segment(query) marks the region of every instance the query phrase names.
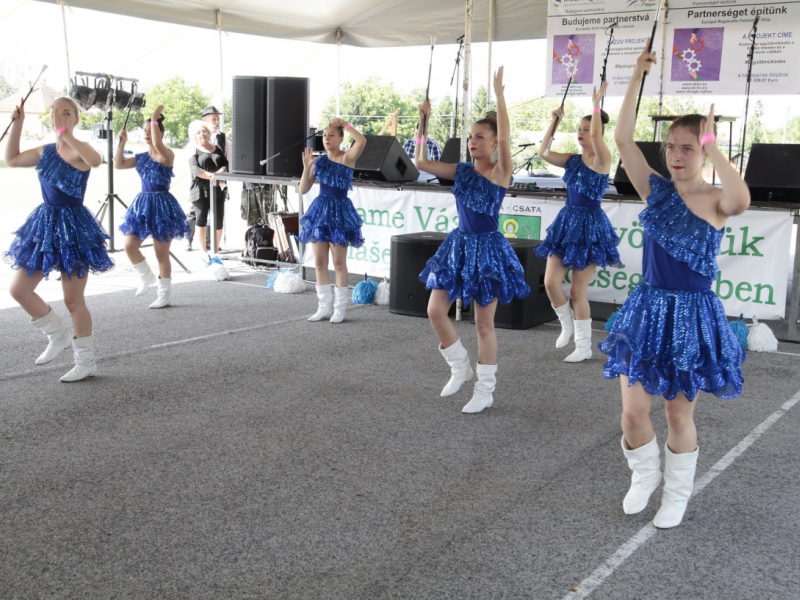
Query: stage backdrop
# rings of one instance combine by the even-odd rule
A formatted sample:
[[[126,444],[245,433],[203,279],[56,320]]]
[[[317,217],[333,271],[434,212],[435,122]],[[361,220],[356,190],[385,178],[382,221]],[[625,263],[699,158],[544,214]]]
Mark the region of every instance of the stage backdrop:
[[[763,95],[800,94],[800,63],[797,59],[800,24],[800,3],[762,0],[671,0],[669,4],[669,22],[660,14],[654,48],[660,58],[665,27],[667,51],[665,61],[654,66],[645,84],[644,95],[658,95],[663,71],[663,93],[667,95],[692,94],[742,95],[745,91],[750,32],[755,18],[759,18],[755,56],[752,73],[751,93]],[[552,0],[548,6],[547,96],[562,96],[570,74],[576,73],[569,96],[590,96],[593,86],[599,85],[608,42],[608,26],[617,23],[607,64],[608,96],[623,95],[636,60],[651,35],[657,4],[655,0]]]
[[[718,261],[720,270],[713,288],[720,297],[728,315],[772,319],[784,316],[792,225],[790,212],[748,210],[745,214],[729,219],[721,247],[722,253]],[[381,190],[357,187],[349,195],[364,221],[363,234],[367,242],[360,249],[350,248],[348,252],[348,268],[351,274],[366,274],[389,278],[391,257],[391,236],[426,231],[449,232],[459,224],[454,200],[450,194],[404,190]],[[590,300],[622,304],[630,292],[641,280],[641,264],[643,232],[637,218],[644,204],[603,201],[603,207],[621,239],[619,250],[624,267],[596,271],[588,293]],[[542,239],[548,227],[564,204],[564,199],[540,199],[507,197],[501,210],[500,228],[507,237]],[[307,245],[303,265],[310,267],[314,265],[311,248]],[[305,198],[315,198],[319,190],[316,185]]]

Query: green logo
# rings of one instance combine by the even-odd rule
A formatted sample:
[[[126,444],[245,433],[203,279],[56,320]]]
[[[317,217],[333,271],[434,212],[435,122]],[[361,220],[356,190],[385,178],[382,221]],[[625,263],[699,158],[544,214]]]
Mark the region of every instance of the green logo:
[[[541,224],[541,217],[537,216],[503,215],[499,215],[499,230],[506,238],[514,238],[536,240],[540,240]]]

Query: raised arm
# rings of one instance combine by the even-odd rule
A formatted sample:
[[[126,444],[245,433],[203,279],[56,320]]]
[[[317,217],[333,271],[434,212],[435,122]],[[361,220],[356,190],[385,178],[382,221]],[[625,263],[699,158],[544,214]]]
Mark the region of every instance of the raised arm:
[[[719,212],[727,217],[743,213],[750,205],[751,199],[749,189],[737,171],[717,146],[714,131],[714,104],[712,104],[708,116],[703,124],[701,135],[701,146],[710,158],[722,185]]]
[[[127,131],[124,127],[119,134],[120,143],[114,158],[114,169],[125,169],[134,168],[138,162],[135,156],[124,160],[124,150],[127,139]]]
[[[310,190],[314,183],[314,175],[315,169],[313,151],[312,147],[306,147],[303,152],[302,157],[303,165],[304,167],[299,186],[299,190],[300,194],[305,194]]]
[[[364,135],[359,132],[356,128],[339,118],[335,118],[331,121],[330,126],[341,127],[353,137],[354,141],[350,148],[345,153],[345,159],[344,164],[350,167],[354,166],[356,161],[363,151],[366,144],[366,139]]]
[[[453,180],[455,176],[457,165],[428,160],[427,143],[427,127],[429,122],[430,108],[430,101],[426,100],[419,107],[420,137],[416,139],[415,154],[414,164],[419,170],[424,171],[438,177]],[[425,131],[420,130],[423,122],[425,123]]]
[[[151,140],[154,148],[162,160],[158,161],[166,167],[171,167],[174,163],[174,154],[172,150],[165,146],[163,142],[163,135],[158,125],[158,120],[162,113],[165,105],[159,105],[151,115],[150,132]]]
[[[656,63],[656,53],[648,51],[649,39],[648,44],[638,58],[628,85],[620,111],[615,131],[615,140],[626,172],[630,180],[640,197],[644,200],[650,193],[649,176],[655,172],[648,164],[643,154],[636,144],[633,137],[636,119],[635,111],[640,83],[645,73],[649,73],[652,65]]]
[[[22,101],[16,108],[12,116],[13,122],[6,145],[4,159],[6,164],[10,167],[32,167],[37,165],[42,154],[43,150],[42,146],[22,152],[19,151],[19,146],[22,128],[25,117],[24,108]]]
[[[552,120],[539,147],[538,152],[539,157],[545,161],[558,167],[564,168],[571,155],[567,153],[562,153],[550,151],[546,152],[554,135],[560,121],[564,115],[563,108],[560,107],[552,112]]]
[[[497,109],[498,147],[498,162],[494,169],[494,182],[503,187],[508,187],[513,170],[513,162],[511,157],[510,140],[510,124],[504,95],[503,72],[503,66],[500,66],[496,72],[494,78],[494,87]]]
[[[593,111],[590,126],[590,135],[593,151],[595,155],[593,166],[595,171],[599,173],[606,174],[610,173],[611,159],[611,153],[606,146],[603,137],[602,111],[600,107],[601,101],[609,84],[606,80],[601,86],[599,92],[595,87],[593,90]]]

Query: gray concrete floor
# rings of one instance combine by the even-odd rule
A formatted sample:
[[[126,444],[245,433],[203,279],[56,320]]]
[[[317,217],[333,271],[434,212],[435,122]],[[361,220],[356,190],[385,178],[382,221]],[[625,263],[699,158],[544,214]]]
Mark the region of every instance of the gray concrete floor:
[[[95,378],[68,386],[57,379],[70,368],[71,352],[40,368],[32,364],[45,342],[18,307],[0,308],[4,344],[0,353],[0,598],[567,598],[800,598],[798,408],[780,409],[800,392],[800,346],[781,342],[778,354],[747,354],[745,394],[732,401],[701,395],[697,411],[700,451],[698,478],[719,472],[691,502],[683,525],[648,536],[648,524],[658,507],[659,491],[641,515],[625,516],[620,505],[630,478],[619,448],[619,383],[601,378],[602,357],[572,365],[562,362],[571,349],[555,350],[556,327],[547,324],[527,331],[498,330],[500,355],[495,405],[480,415],[464,416],[459,409],[470,398],[470,385],[449,399],[437,395],[449,375],[427,320],[390,314],[386,307],[352,307],[344,324],[306,322],[317,301],[313,293],[287,296],[265,290],[263,274],[233,267],[230,282],[209,282],[175,271],[174,307],[148,310],[156,291],[135,299],[133,277],[121,263],[111,275],[92,279],[88,301],[95,323],[100,370]],[[456,326],[474,358],[477,346],[474,327],[463,321]],[[718,463],[745,438],[753,443],[724,468]],[[661,442],[667,435],[660,399],[652,415]],[[45,290],[55,310],[66,316],[58,285]],[[595,342],[602,338],[602,323],[596,322]]]

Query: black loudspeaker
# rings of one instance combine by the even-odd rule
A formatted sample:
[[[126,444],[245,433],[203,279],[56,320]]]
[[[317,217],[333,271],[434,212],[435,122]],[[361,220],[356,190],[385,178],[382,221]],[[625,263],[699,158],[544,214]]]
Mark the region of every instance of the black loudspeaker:
[[[460,148],[461,138],[449,138],[442,151],[440,162],[451,164],[457,164],[460,160]],[[443,185],[454,185],[454,180],[439,178],[439,183]],[[467,149],[466,162],[471,162],[471,157],[469,151]]]
[[[447,234],[436,232],[424,232],[393,236],[391,240],[390,293],[389,311],[393,313],[412,316],[427,317],[427,306],[431,291],[425,289],[425,285],[419,279],[419,275],[425,267],[427,262],[436,252]]]
[[[392,182],[405,181],[416,181],[419,176],[419,172],[396,138],[391,136],[366,135],[367,142],[362,153],[356,161],[354,176],[362,180],[375,180]]]
[[[261,175],[265,174],[265,167],[259,163],[266,157],[266,110],[265,106],[267,77],[255,76],[233,76],[232,118],[232,139],[236,141],[232,147],[233,153],[231,171],[235,173]]]
[[[524,270],[526,281],[531,289],[530,295],[522,299],[514,298],[509,305],[498,304],[495,315],[495,327],[511,329],[528,329],[553,320],[554,314],[552,307],[545,290],[544,279],[547,259],[539,258],[534,251],[535,247],[540,244],[541,240],[513,239],[509,240]],[[472,311],[473,316],[471,320],[474,324],[474,311]]]
[[[265,175],[300,177],[303,171],[302,154],[304,146],[298,143],[309,135],[309,79],[292,77],[268,77],[266,84],[266,153],[265,158],[280,152],[282,153],[268,162],[265,169]]]
[[[647,161],[648,165],[662,176],[669,180],[672,177],[661,156],[661,142],[636,142]],[[637,193],[626,173],[620,160],[613,181],[615,188],[619,194],[628,195],[636,195]]]
[[[750,188],[752,202],[795,203],[800,203],[800,151],[800,144],[762,144],[754,143],[751,148],[746,168],[744,180]]]

